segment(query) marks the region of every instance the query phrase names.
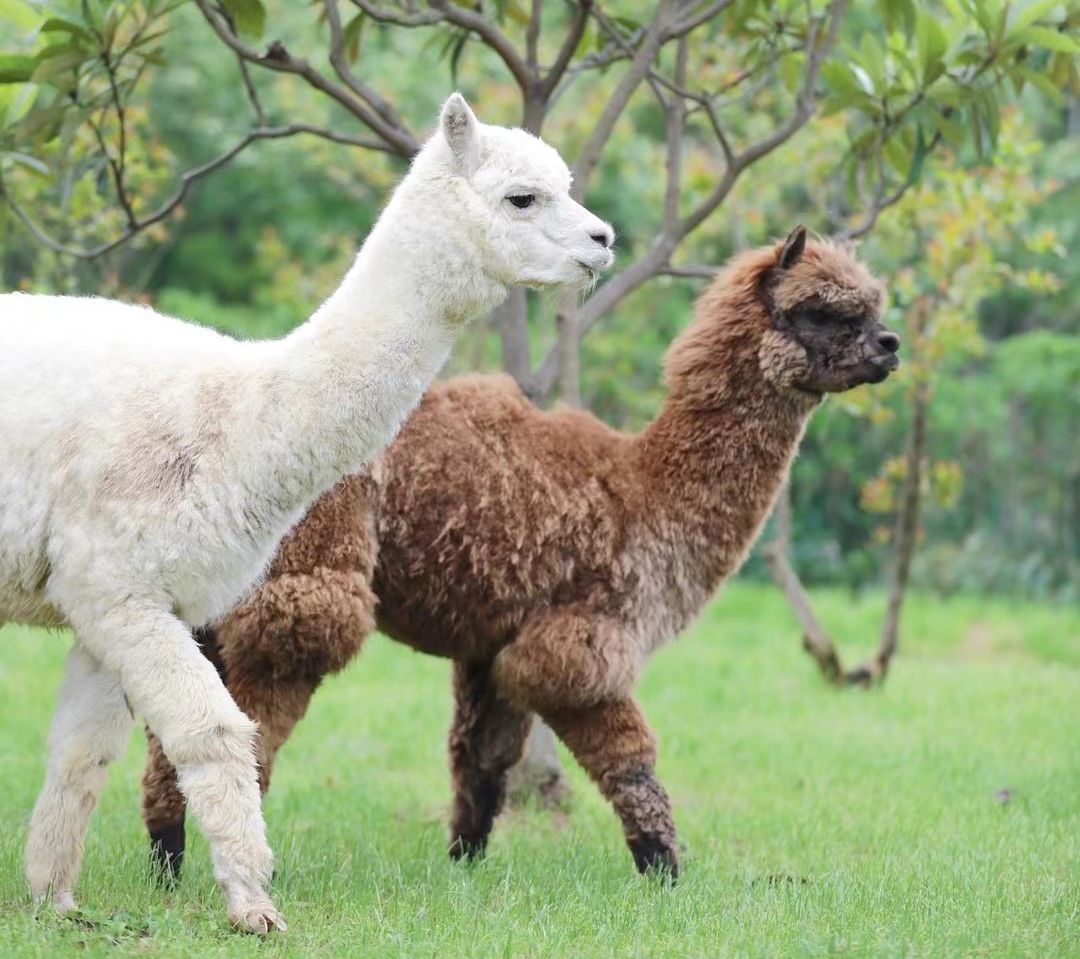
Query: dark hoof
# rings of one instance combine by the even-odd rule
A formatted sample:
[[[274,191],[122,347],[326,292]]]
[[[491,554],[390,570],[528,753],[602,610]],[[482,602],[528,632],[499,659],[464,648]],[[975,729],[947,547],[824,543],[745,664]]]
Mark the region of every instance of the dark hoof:
[[[155,880],[166,887],[170,887],[178,883],[181,877],[181,870],[185,848],[185,834],[183,824],[166,828],[150,833],[152,869]]]
[[[472,839],[462,836],[458,836],[450,843],[449,852],[452,859],[456,861],[464,860],[470,863],[483,859],[486,853],[486,839]]]
[[[665,877],[673,884],[677,881],[679,873],[679,863],[675,850],[656,837],[645,836],[629,841],[629,846],[639,873]]]

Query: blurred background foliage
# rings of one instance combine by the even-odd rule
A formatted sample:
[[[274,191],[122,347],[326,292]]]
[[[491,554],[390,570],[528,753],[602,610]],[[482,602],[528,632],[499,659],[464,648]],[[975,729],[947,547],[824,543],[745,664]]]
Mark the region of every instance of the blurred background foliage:
[[[1013,593],[1061,601],[1080,600],[1080,262],[1076,255],[1080,200],[1080,98],[1076,4],[948,0],[926,4],[891,1],[858,5],[841,19],[834,52],[821,69],[818,110],[798,134],[748,168],[719,208],[679,248],[676,263],[718,265],[735,250],[780,236],[800,221],[827,235],[858,220],[867,191],[908,188],[898,202],[883,207],[859,249],[890,288],[889,322],[904,336],[902,372],[885,387],[830,400],[814,418],[792,477],[795,561],[806,581],[864,588],[879,584],[889,546],[913,398],[921,395],[929,411],[922,516],[912,579],[929,590]],[[76,247],[105,243],[175,190],[179,173],[219,154],[250,128],[251,103],[233,55],[216,39],[196,5],[182,0],[0,0],[0,168],[3,189],[51,236]],[[104,256],[86,261],[48,248],[8,206],[0,206],[0,271],[4,288],[122,296],[242,336],[276,336],[302,321],[337,282],[405,164],[402,157],[307,136],[264,140],[198,183],[173,212]],[[448,91],[460,87],[488,123],[521,123],[522,93],[492,49],[460,30],[412,30],[351,11],[343,30],[355,74],[378,86],[421,137]],[[667,345],[688,320],[705,277],[658,274],[626,295],[580,342],[581,402],[615,427],[638,429],[663,402],[662,361]],[[697,87],[738,92],[723,108],[729,134],[752,139],[797,92],[807,56],[796,44],[820,4],[742,2],[689,42]],[[662,228],[667,115],[644,83],[616,125],[589,184],[588,205],[615,224],[622,263],[643,257]],[[239,35],[262,43],[273,38],[321,65],[327,57],[327,24],[317,4],[231,0],[223,5]],[[616,63],[589,71],[557,96],[544,120],[543,135],[571,160],[586,142],[621,75]],[[297,118],[335,130],[357,131],[355,116],[290,76],[259,70],[249,76],[272,123]],[[684,131],[681,193],[687,209],[709,195],[725,168],[701,114],[691,114]],[[490,323],[466,334],[446,374],[501,366],[499,333]],[[511,37],[527,31],[529,15],[515,0],[459,5],[489,15]],[[123,59],[88,70],[87,21],[115,32]],[[532,303],[528,336],[535,356],[555,344],[554,302]],[[603,5],[628,44],[640,33],[640,3]],[[544,3],[552,50],[574,16],[574,3]],[[945,89],[938,77],[961,69],[981,78],[968,101]],[[589,21],[574,64],[611,48],[613,41]],[[131,209],[117,202],[112,164],[121,156]],[[891,91],[908,74],[915,94],[905,99]],[[122,126],[113,106],[117,87],[126,105]],[[918,117],[889,116],[889,102]],[[386,3],[408,13],[429,5]],[[1007,70],[987,57],[1011,55]],[[929,90],[944,91],[928,113]],[[765,575],[754,556],[749,575]]]

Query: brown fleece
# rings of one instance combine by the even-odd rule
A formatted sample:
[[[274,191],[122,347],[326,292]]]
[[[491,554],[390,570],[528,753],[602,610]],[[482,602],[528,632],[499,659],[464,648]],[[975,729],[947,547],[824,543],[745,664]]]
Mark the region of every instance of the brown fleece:
[[[639,436],[618,433],[583,411],[535,409],[508,376],[467,376],[432,388],[380,463],[379,476],[351,478],[325,497],[282,548],[268,582],[217,628],[230,684],[240,704],[264,729],[263,763],[268,767],[323,673],[342,667],[371,627],[371,571],[380,630],[417,650],[455,659],[455,715],[449,740],[455,802],[450,849],[456,856],[481,853],[503,799],[507,769],[519,758],[533,712],[543,716],[614,805],[638,868],[679,869],[669,799],[655,776],[656,740],[631,694],[647,655],[680,632],[742,562],[769,512],[811,413],[824,393],[884,377],[880,285],[846,249],[796,234],[781,244],[739,254],[698,302],[693,322],[671,347],[666,360],[667,401],[656,420]],[[148,792],[162,787],[157,773],[147,777]]]

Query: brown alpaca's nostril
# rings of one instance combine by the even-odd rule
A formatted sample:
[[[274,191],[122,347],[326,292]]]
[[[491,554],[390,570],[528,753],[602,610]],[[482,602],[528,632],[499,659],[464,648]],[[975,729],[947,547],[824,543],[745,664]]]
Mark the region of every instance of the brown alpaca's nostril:
[[[891,331],[885,330],[878,333],[878,344],[885,350],[892,353],[896,353],[900,347],[901,341],[899,336]]]
[[[613,231],[608,229],[604,231],[590,234],[591,239],[605,248],[609,248],[613,240]]]

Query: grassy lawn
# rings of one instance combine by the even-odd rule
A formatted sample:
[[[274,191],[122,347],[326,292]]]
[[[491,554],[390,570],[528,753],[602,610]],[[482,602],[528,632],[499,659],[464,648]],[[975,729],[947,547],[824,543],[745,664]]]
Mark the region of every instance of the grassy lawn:
[[[718,600],[690,633],[653,660],[640,695],[661,739],[661,774],[673,798],[684,849],[684,879],[672,890],[636,876],[615,816],[575,767],[570,812],[513,811],[498,824],[487,862],[475,868],[449,865],[444,852],[448,783],[443,738],[449,715],[448,666],[376,639],[346,673],[327,684],[280,758],[266,813],[278,863],[274,896],[291,924],[288,933],[263,942],[229,932],[201,837],[192,840],[183,887],[167,895],[150,886],[138,802],[141,736],[116,770],[91,828],[81,885],[82,921],[33,917],[21,870],[26,824],[42,774],[47,727],[68,639],[7,626],[1,640],[0,956],[436,956],[449,957],[988,956],[1080,956],[1080,613],[986,600],[914,598],[906,619],[902,651],[885,689],[841,694],[824,687],[799,647],[794,623],[773,589],[739,583]],[[825,621],[853,644],[844,650],[852,660],[872,642],[880,619],[880,600],[827,592],[819,597]]]

